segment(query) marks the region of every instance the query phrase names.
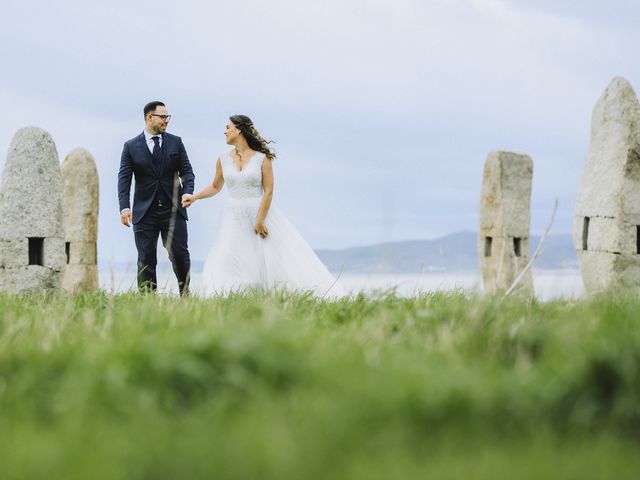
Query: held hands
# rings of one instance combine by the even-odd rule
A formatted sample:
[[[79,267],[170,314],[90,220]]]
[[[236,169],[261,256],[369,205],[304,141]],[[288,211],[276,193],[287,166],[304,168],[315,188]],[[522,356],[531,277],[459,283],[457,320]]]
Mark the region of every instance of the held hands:
[[[187,208],[190,206],[197,200],[193,194],[183,194],[182,197],[182,206],[183,208]]]
[[[266,238],[268,234],[268,232],[265,226],[262,222],[257,222],[254,228],[254,232],[262,238]]]

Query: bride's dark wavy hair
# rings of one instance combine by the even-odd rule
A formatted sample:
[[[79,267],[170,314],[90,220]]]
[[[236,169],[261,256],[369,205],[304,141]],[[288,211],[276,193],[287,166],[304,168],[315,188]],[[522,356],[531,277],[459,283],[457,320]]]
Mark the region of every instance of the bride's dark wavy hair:
[[[265,140],[255,128],[252,121],[248,116],[238,114],[229,117],[230,121],[241,131],[249,146],[252,150],[260,152],[266,155],[271,160],[276,159],[276,154],[267,145],[275,142]]]

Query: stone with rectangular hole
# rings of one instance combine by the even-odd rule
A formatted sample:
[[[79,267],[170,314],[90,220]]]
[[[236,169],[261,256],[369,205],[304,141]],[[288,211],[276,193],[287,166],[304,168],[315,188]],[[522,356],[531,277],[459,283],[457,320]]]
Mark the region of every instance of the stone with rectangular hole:
[[[490,153],[485,163],[480,203],[480,226],[478,240],[478,250],[485,292],[490,294],[501,291],[506,291],[513,283],[529,262],[529,254],[530,202],[533,165],[532,159],[526,155],[502,151],[495,151]],[[528,296],[533,296],[533,284],[531,271],[527,270],[514,292]]]
[[[56,148],[52,138],[46,131],[35,127],[27,127],[16,132],[9,148],[0,186],[0,290],[17,294],[29,293],[44,290],[55,290],[59,288],[65,257],[62,218],[62,203],[60,169]]]
[[[63,277],[62,286],[64,290],[73,293],[83,290],[93,290],[98,288],[97,249],[97,233],[99,202],[98,198],[99,192],[98,174],[93,157],[88,151],[82,148],[76,148],[66,156],[62,166],[62,173],[65,237],[65,248],[66,264]]]
[[[620,288],[640,290],[640,189],[640,104],[632,87],[627,80],[617,76],[610,83],[594,107],[592,115],[590,147],[577,194],[573,230],[573,239],[579,260],[586,291],[590,294]]]

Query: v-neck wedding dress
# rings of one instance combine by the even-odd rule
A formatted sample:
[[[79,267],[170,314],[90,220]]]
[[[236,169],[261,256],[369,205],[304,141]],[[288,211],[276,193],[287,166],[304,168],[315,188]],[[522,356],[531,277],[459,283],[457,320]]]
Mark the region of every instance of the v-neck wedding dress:
[[[312,291],[317,297],[334,298],[345,295],[343,290],[309,245],[276,205],[272,202],[264,223],[269,235],[263,239],[255,233],[254,228],[263,194],[262,177],[262,163],[265,157],[262,153],[256,153],[240,171],[228,152],[220,157],[224,182],[228,189],[228,198],[221,211],[218,225],[214,234],[214,242],[205,262],[202,277],[204,295],[215,295],[251,289],[269,290],[274,289],[285,289],[291,291]]]

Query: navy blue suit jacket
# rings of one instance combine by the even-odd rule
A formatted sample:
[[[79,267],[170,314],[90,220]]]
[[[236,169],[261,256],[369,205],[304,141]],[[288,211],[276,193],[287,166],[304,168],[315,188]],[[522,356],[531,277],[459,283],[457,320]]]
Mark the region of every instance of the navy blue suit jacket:
[[[180,137],[167,133],[162,134],[162,162],[158,166],[147,146],[144,132],[124,143],[118,178],[118,190],[120,211],[126,208],[130,208],[130,193],[132,177],[136,178],[132,214],[132,222],[136,225],[143,217],[161,188],[167,198],[171,198],[178,211],[184,218],[188,220],[187,212],[181,205],[181,198],[184,193],[192,194],[194,190],[194,181],[195,177],[184,146]]]

